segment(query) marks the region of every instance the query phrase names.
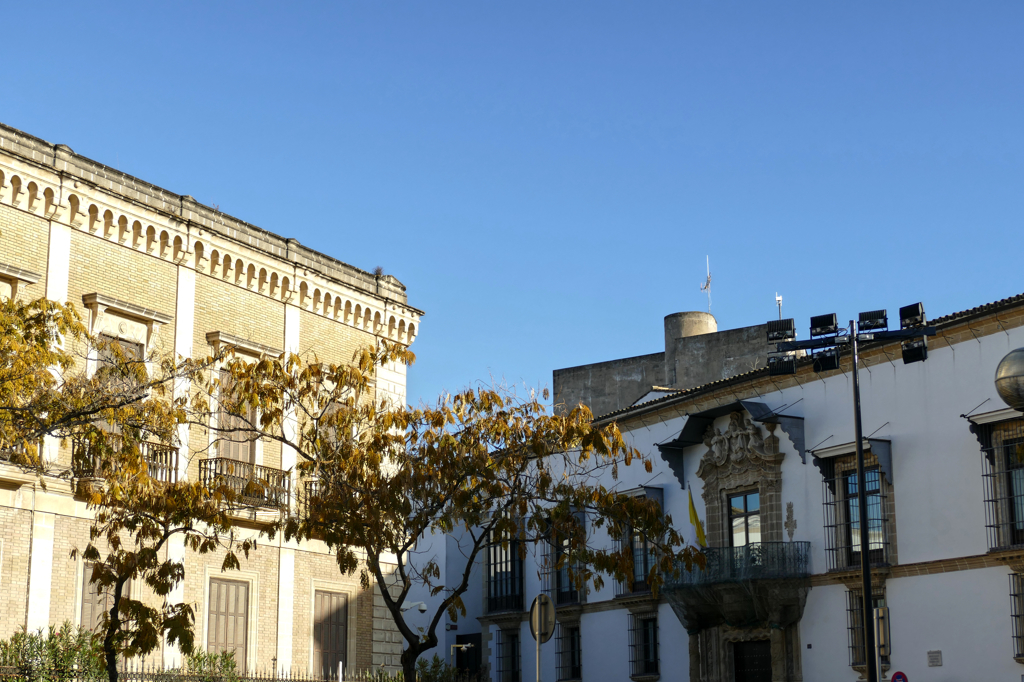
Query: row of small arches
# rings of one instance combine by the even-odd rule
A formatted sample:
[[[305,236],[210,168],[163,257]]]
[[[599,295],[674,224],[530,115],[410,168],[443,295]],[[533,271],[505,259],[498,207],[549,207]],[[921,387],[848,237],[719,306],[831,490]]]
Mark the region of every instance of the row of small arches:
[[[189,253],[181,236],[157,229],[151,225],[144,227],[139,220],[131,221],[124,215],[116,217],[110,209],[103,211],[94,203],[84,209],[80,198],[74,194],[69,195],[67,207],[62,207],[56,202],[54,189],[47,187],[41,188],[33,180],[25,185],[19,176],[13,175],[8,179],[0,169],[0,197],[18,208],[24,208],[32,213],[54,219],[61,219],[61,208],[66,209],[65,222],[72,226],[176,263],[187,263],[203,273],[208,265],[210,275],[281,301],[292,301],[302,308],[369,332],[410,345],[416,336],[416,326],[392,315],[385,318],[387,314],[314,287],[311,292],[308,282],[300,282],[297,291],[288,276],[279,274],[213,249],[207,258],[205,245],[199,241],[193,241],[193,252]]]

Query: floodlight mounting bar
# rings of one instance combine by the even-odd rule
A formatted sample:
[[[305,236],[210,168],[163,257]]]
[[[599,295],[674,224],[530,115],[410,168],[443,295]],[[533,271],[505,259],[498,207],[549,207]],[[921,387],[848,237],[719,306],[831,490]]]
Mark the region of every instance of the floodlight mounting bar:
[[[930,326],[896,330],[859,333],[857,337],[857,341],[902,340],[926,336],[934,336],[937,332],[936,328]],[[780,342],[775,344],[778,352],[787,352],[799,350],[811,350],[850,344],[850,334],[837,336],[799,341]]]

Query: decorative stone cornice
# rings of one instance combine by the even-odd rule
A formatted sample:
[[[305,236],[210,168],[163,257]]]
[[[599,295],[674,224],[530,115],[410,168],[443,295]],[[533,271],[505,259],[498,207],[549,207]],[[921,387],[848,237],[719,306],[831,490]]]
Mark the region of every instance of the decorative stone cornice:
[[[65,145],[52,145],[0,123],[0,202],[120,245],[230,283],[408,346],[415,339],[423,312],[408,305],[404,285],[392,276],[364,271],[196,202],[192,197],[175,194],[75,154]]]
[[[244,339],[219,331],[213,331],[206,334],[206,341],[218,351],[222,347],[231,347],[236,349],[241,352],[253,355],[265,355],[275,357],[280,356],[284,351],[253,341]]]

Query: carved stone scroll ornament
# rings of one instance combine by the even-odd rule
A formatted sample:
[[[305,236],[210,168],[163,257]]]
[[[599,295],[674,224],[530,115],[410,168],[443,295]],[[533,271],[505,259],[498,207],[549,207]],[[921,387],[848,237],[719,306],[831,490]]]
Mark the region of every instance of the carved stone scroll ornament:
[[[712,467],[716,468],[731,465],[731,468],[744,469],[753,466],[761,467],[765,464],[777,464],[783,457],[777,446],[777,437],[770,435],[766,441],[757,425],[750,419],[749,415],[735,411],[730,417],[729,423],[724,432],[710,425],[704,435],[704,444],[709,448],[703,457],[697,474],[705,479],[705,472]]]

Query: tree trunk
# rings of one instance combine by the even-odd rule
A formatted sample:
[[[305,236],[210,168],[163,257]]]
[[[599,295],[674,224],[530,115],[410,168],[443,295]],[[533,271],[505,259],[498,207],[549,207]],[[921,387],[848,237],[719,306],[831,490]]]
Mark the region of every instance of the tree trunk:
[[[411,646],[404,650],[401,658],[403,669],[404,682],[416,682],[416,663],[420,653],[420,648]]]
[[[104,652],[109,682],[118,682],[117,657],[117,652],[114,646],[114,638],[120,627],[119,607],[124,585],[126,580],[117,580],[114,585],[113,603],[109,612],[109,619],[103,643]]]

